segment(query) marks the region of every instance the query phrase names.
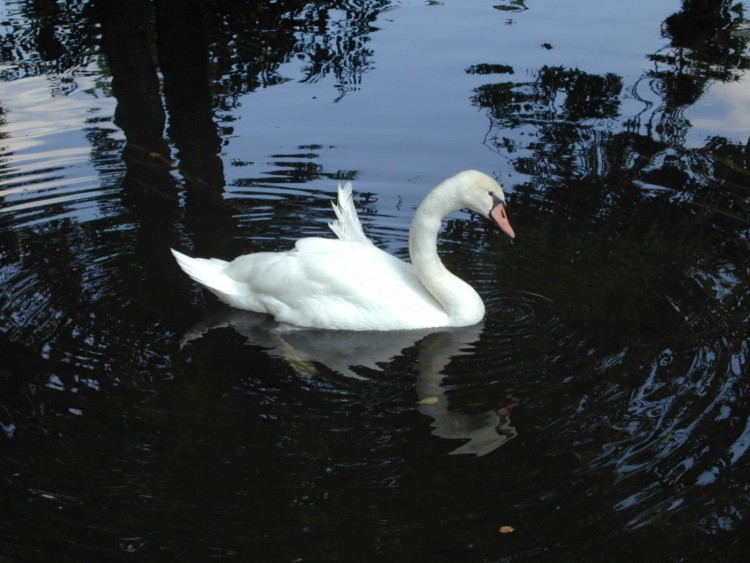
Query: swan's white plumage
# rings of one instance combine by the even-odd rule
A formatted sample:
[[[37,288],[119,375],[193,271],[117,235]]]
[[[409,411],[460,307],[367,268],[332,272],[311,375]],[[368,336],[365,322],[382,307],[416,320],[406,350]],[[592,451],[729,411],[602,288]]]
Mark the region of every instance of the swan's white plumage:
[[[447,180],[435,188],[417,209],[410,231],[410,249],[413,265],[402,261],[374,246],[364,233],[353,203],[351,183],[339,188],[338,203],[334,208],[337,219],[329,225],[339,239],[304,238],[297,241],[293,250],[278,252],[263,252],[241,256],[230,262],[214,259],[192,258],[172,250],[179,265],[191,278],[202,284],[230,306],[270,314],[280,322],[302,327],[349,330],[397,330],[447,326],[467,326],[480,321],[484,314],[483,302],[471,287],[445,269],[437,254],[436,241],[442,217],[466,206],[490,218],[495,206],[505,201],[500,187],[494,180],[479,172],[467,171]],[[509,223],[506,232],[512,233]]]
[[[338,185],[338,199],[337,203],[332,203],[332,207],[337,219],[329,224],[329,226],[339,239],[346,241],[366,243],[372,244],[370,239],[365,235],[354,204],[353,195],[353,188],[351,183],[348,183],[343,186]]]

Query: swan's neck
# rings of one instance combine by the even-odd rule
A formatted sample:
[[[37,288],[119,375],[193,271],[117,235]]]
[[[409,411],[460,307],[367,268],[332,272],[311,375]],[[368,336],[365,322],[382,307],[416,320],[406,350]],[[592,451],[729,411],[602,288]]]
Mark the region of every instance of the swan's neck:
[[[465,326],[477,323],[484,317],[485,308],[481,298],[471,286],[450,272],[440,260],[437,250],[437,239],[444,217],[462,208],[445,181],[432,191],[423,201],[415,212],[410,229],[409,246],[411,261],[417,276],[423,285],[441,306],[449,317],[449,324],[456,326]]]

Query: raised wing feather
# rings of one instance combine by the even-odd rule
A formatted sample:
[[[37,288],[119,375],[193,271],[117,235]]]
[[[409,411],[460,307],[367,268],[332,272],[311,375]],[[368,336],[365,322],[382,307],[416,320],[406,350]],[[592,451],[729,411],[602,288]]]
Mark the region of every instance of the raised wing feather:
[[[354,204],[353,197],[353,189],[351,183],[347,183],[342,187],[339,183],[338,190],[338,198],[337,203],[332,203],[332,207],[337,219],[328,225],[340,240],[363,243],[372,245],[370,239],[365,235]]]

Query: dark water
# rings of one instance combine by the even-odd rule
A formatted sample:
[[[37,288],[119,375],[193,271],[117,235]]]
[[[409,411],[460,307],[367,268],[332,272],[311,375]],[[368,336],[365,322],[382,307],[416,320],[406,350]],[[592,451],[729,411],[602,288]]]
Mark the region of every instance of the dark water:
[[[22,1],[0,3],[0,383],[0,560],[487,561],[735,561],[745,558],[750,507],[750,395],[747,382],[750,219],[750,31],[746,3],[689,0],[654,2],[410,1],[252,2],[133,0],[118,3]],[[470,166],[494,175],[505,184],[517,238],[512,244],[476,217],[456,215],[440,237],[444,260],[484,296],[489,313],[481,326],[461,330],[398,334],[301,333],[278,336],[263,318],[227,310],[191,283],[172,262],[168,247],[219,257],[289,247],[297,237],[326,234],[336,182],[353,180],[366,231],[383,247],[405,258],[408,220],[424,193],[442,179]]]

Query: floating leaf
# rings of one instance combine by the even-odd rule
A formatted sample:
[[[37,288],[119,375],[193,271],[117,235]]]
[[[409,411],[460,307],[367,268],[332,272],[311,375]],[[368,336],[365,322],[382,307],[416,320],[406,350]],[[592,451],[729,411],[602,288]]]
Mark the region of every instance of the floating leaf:
[[[508,534],[513,532],[514,528],[513,527],[508,525],[504,525],[499,528],[499,532],[502,534]]]
[[[436,397],[427,397],[418,401],[418,404],[430,405],[434,405],[438,403],[440,398]]]

